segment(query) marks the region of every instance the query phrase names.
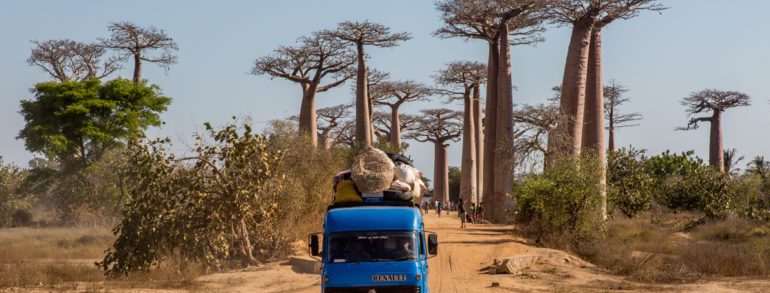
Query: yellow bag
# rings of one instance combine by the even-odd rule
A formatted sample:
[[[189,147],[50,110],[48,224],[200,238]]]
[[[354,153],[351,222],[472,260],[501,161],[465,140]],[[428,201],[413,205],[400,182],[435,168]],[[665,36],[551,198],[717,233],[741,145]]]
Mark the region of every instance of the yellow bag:
[[[336,192],[335,203],[356,202],[364,202],[361,196],[357,191],[354,184],[352,180],[344,180],[337,184],[336,188]]]

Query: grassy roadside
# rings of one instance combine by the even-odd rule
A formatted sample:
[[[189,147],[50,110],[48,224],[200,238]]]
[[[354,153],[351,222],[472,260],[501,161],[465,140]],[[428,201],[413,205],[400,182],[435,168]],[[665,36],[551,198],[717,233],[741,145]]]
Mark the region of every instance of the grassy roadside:
[[[16,228],[0,229],[0,288],[51,288],[59,290],[94,290],[120,288],[195,288],[198,284],[194,280],[204,272],[197,267],[179,263],[172,260],[162,264],[160,268],[149,273],[137,273],[125,278],[109,281],[93,263],[103,258],[105,250],[111,245],[115,238],[107,227],[60,227],[58,228]]]
[[[615,273],[627,276],[632,280],[657,283],[694,281],[702,277],[738,277],[767,278],[770,274],[770,224],[731,217],[718,220],[711,220],[692,228],[688,226],[698,215],[684,213],[674,214],[645,215],[631,219],[626,218],[611,220],[608,224],[606,238],[582,247],[579,253],[588,260]]]

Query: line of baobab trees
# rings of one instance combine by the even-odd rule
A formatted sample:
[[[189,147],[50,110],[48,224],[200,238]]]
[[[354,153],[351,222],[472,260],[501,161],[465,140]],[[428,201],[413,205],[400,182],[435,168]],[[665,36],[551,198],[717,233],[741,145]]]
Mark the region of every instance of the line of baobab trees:
[[[391,142],[400,145],[402,125],[398,111],[401,104],[422,99],[433,94],[442,94],[463,101],[465,110],[461,113],[445,109],[422,110],[422,117],[409,117],[415,122],[406,126],[412,128],[405,133],[405,138],[434,142],[436,150],[434,184],[434,197],[447,199],[447,142],[463,138],[461,196],[468,202],[479,200],[485,201],[490,220],[497,221],[504,219],[503,198],[512,192],[514,178],[515,152],[514,104],[512,91],[510,46],[539,43],[546,24],[572,25],[572,32],[559,96],[557,121],[547,133],[548,140],[545,158],[546,165],[552,155],[579,155],[583,148],[591,148],[604,158],[604,100],[601,70],[601,29],[616,20],[633,18],[643,11],[659,11],[665,8],[655,0],[444,0],[436,2],[444,25],[433,33],[439,38],[460,38],[487,41],[489,50],[487,65],[460,61],[451,63],[436,76],[438,87],[429,88],[411,81],[401,82],[386,81],[386,74],[366,68],[366,46],[392,47],[412,37],[406,32],[391,32],[387,26],[367,21],[338,23],[338,28],[314,32],[298,40],[298,45],[279,47],[273,54],[256,60],[252,73],[287,79],[300,84],[303,92],[299,121],[299,129],[309,134],[314,145],[318,145],[318,128],[315,96],[352,78],[356,79],[355,122],[348,129],[354,128],[353,147],[371,146],[376,136],[375,117],[384,115],[373,112],[377,104],[391,107],[389,134]],[[482,120],[481,85],[486,83],[485,107]],[[326,146],[330,129],[321,129],[322,146]],[[327,126],[338,124],[337,120],[329,119]]]

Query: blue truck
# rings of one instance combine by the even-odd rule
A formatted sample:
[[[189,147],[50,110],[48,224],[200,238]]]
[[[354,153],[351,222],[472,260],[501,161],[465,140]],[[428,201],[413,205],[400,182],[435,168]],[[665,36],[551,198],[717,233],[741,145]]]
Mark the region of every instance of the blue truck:
[[[378,293],[389,292],[429,292],[428,283],[428,258],[437,255],[438,245],[437,234],[425,231],[422,215],[418,206],[411,202],[385,202],[378,203],[358,203],[338,204],[330,206],[324,218],[324,231],[310,235],[309,243],[311,255],[320,257],[322,262],[322,293],[348,292]]]

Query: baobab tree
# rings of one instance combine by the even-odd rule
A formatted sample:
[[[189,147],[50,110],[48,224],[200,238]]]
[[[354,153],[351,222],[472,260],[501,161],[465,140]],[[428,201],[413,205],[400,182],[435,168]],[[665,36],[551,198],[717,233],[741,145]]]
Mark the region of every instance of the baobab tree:
[[[556,23],[572,25],[572,32],[567,54],[563,78],[560,107],[564,114],[569,118],[567,123],[559,127],[560,131],[568,134],[569,140],[559,144],[562,152],[575,155],[579,154],[583,145],[583,128],[586,104],[586,90],[591,93],[591,104],[588,108],[591,114],[590,121],[597,121],[590,124],[591,133],[587,134],[587,147],[602,148],[594,142],[604,141],[600,136],[604,134],[603,118],[599,119],[605,112],[599,108],[603,106],[601,72],[601,28],[617,19],[626,19],[636,16],[640,10],[658,10],[663,9],[653,0],[554,0],[549,9],[549,17]],[[591,73],[591,82],[588,81],[589,69]],[[586,87],[590,82],[590,88]]]
[[[316,94],[327,91],[342,84],[354,75],[351,67],[355,62],[355,56],[343,43],[320,32],[314,32],[308,37],[302,37],[298,39],[298,45],[289,47],[282,46],[274,51],[274,55],[261,57],[256,60],[251,73],[255,75],[267,74],[272,77],[280,77],[299,84],[302,89],[302,100],[299,118],[299,130],[309,135],[313,146],[317,146],[318,140],[317,134],[316,101]],[[325,77],[335,77],[334,81],[321,85]]]
[[[102,47],[119,51],[123,60],[133,57],[134,62],[133,81],[139,84],[142,80],[142,61],[145,61],[157,64],[166,70],[169,70],[170,66],[176,63],[176,56],[171,53],[178,50],[176,43],[162,30],[151,26],[147,28],[143,28],[129,22],[122,22],[118,23],[111,23],[107,29],[113,33],[109,39],[99,39]],[[158,55],[153,55],[147,51],[159,50],[162,52]]]
[[[635,126],[639,124],[633,124],[634,122],[642,119],[642,115],[639,113],[632,113],[624,114],[619,112],[619,106],[629,101],[629,98],[624,96],[629,90],[625,87],[612,80],[609,85],[605,85],[603,89],[604,99],[604,103],[605,119],[607,123],[606,129],[608,130],[609,139],[607,148],[609,152],[614,152],[616,148],[615,137],[615,130],[619,128]]]
[[[375,106],[386,106],[390,108],[391,112],[391,120],[394,125],[400,125],[399,118],[399,109],[405,103],[421,101],[426,101],[432,92],[430,88],[412,80],[405,81],[386,81],[380,82],[377,86],[377,94],[372,96],[372,101]],[[390,142],[399,149],[401,149],[401,133],[400,128],[396,127],[391,129],[390,136]]]
[[[391,137],[393,126],[391,113],[381,112],[375,112],[373,116],[373,125],[375,129],[376,134],[380,137],[387,139]],[[399,113],[399,117],[398,121],[399,127],[399,132],[403,133],[414,128],[419,117],[414,115]]]
[[[750,105],[750,98],[747,94],[735,91],[722,91],[714,89],[707,89],[692,93],[687,97],[683,98],[681,105],[687,107],[687,112],[690,119],[686,127],[676,128],[680,130],[698,129],[700,122],[709,122],[711,128],[710,132],[709,155],[709,164],[720,172],[724,172],[722,125],[722,115],[725,110],[731,108]],[[712,111],[711,116],[701,117],[691,117],[708,111]]]
[[[459,140],[462,130],[462,123],[461,121],[462,113],[447,109],[431,109],[427,110],[421,110],[422,116],[417,122],[414,129],[405,133],[404,138],[413,139],[419,142],[432,142],[435,148],[434,167],[434,176],[433,180],[434,184],[433,194],[434,198],[447,202],[449,200],[448,187],[448,151],[447,153],[448,142]]]
[[[481,84],[486,83],[487,69],[485,65],[479,62],[461,61],[456,61],[448,64],[446,69],[440,70],[435,78],[437,83],[441,87],[437,92],[449,96],[450,100],[460,100],[464,103],[463,119],[462,154],[461,167],[460,196],[466,203],[476,202],[480,202],[477,186],[478,181],[476,176],[478,175],[476,162],[478,149],[477,151],[476,134],[476,130],[480,125],[476,126],[477,121],[475,105],[475,101],[480,99],[480,91],[474,90],[479,88]]]
[[[72,40],[64,39],[65,40],[31,41],[36,46],[31,50],[31,54],[27,61],[28,64],[40,67],[53,78],[61,82],[74,81],[84,81],[91,78],[102,78],[120,69],[119,58],[115,56],[108,58],[103,62],[101,60],[105,53],[105,49],[96,44],[88,44],[77,42]]]
[[[640,10],[658,10],[662,8],[652,0],[557,0],[549,6],[551,16],[555,21],[572,25],[572,33],[566,59],[562,85],[561,109],[569,118],[560,131],[568,133],[566,144],[560,144],[560,149],[567,154],[577,155],[581,153],[582,148],[591,148],[600,160],[605,161],[604,129],[603,88],[601,68],[601,29],[616,19],[627,19],[636,16]],[[603,216],[606,220],[606,163],[599,164],[601,173],[600,180]]]
[[[540,12],[546,1],[534,0],[527,1],[505,0],[500,1],[488,0],[447,0],[438,2],[436,6],[441,13],[445,25],[433,33],[442,38],[456,37],[487,40],[489,47],[488,70],[488,82],[486,98],[483,165],[483,182],[484,202],[500,202],[505,194],[512,190],[513,174],[509,158],[511,154],[496,154],[502,143],[511,143],[513,138],[512,111],[512,85],[510,79],[510,45],[532,44],[542,40],[539,33],[543,31],[542,22],[543,16]],[[502,204],[488,204],[488,213],[491,220],[502,220]],[[506,117],[498,117],[499,113]],[[500,97],[501,92],[504,96]]]
[[[364,46],[389,47],[394,47],[401,41],[411,40],[411,36],[407,32],[391,33],[389,28],[383,25],[367,21],[357,22],[346,21],[338,24],[338,28],[332,31],[326,31],[325,33],[342,41],[355,45],[356,49],[358,66],[356,74],[356,139],[359,143],[359,146],[370,146],[372,142],[371,109],[367,109],[370,105],[368,100],[366,56],[364,52]]]
[[[345,122],[344,120],[350,117],[350,108],[353,106],[349,104],[341,104],[333,106],[317,109],[318,129],[318,140],[323,148],[328,149],[333,146],[333,141],[330,141],[331,135],[341,127]]]

